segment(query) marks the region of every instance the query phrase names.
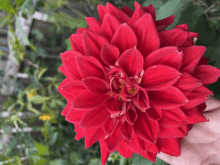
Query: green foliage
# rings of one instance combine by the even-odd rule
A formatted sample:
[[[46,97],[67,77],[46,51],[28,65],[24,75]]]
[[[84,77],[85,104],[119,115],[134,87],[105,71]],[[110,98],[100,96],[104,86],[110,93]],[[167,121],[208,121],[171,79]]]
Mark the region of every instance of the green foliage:
[[[1,2],[0,9],[6,12],[10,13],[14,13],[15,11],[13,5],[10,0],[4,0],[2,1]]]

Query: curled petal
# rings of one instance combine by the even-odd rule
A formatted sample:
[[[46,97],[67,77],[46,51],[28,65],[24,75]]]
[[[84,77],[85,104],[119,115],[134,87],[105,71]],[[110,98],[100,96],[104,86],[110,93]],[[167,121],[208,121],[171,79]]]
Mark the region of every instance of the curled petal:
[[[126,120],[129,124],[133,125],[135,121],[136,121],[138,116],[137,117],[137,113],[135,107],[132,105],[130,109],[126,112]]]
[[[107,147],[103,140],[101,140],[99,141],[101,152],[101,161],[102,165],[105,165],[110,154],[110,152],[109,152]]]
[[[111,135],[112,135],[112,134],[118,123],[118,120],[114,118],[108,118],[108,119],[104,125],[103,123],[102,129],[103,127],[103,131],[104,131],[106,136],[104,137],[106,138]]]
[[[173,23],[175,18],[175,15],[172,15],[168,17],[161,20],[156,21],[155,24],[157,28],[157,29],[159,32],[164,30],[165,28]]]
[[[72,104],[68,102],[66,106],[63,110],[61,114],[62,116],[66,116],[72,105]]]
[[[108,65],[114,66],[116,61],[118,60],[119,56],[119,52],[118,48],[112,45],[108,44],[104,44],[104,46],[102,48],[101,53],[101,57],[104,63]]]
[[[150,91],[161,90],[166,89],[174,84],[180,77],[180,72],[174,68],[167,66],[159,64],[160,65],[155,65],[146,69],[143,75],[142,80],[140,86],[144,88],[145,90]]]
[[[133,100],[134,105],[139,109],[144,112],[146,112],[144,111],[150,107],[149,104],[149,98],[147,93],[145,89],[141,88],[140,89],[138,95]]]
[[[61,54],[61,59],[66,71],[67,71],[68,77],[72,78],[74,80],[80,80],[82,79],[80,74],[76,66],[76,62],[75,58],[76,56],[80,56],[83,55],[75,51],[69,50]]]
[[[126,5],[124,5],[121,9],[122,11],[130,17],[133,15],[133,11]]]
[[[135,22],[145,14],[144,9],[143,11],[142,7],[137,7],[137,9],[135,9],[135,11],[131,18],[129,19],[128,24],[128,25],[132,26]]]
[[[121,122],[119,123],[118,124],[112,135],[108,137],[105,139],[104,140],[105,143],[109,151],[112,152],[118,147],[121,145],[119,144],[122,144],[124,140],[122,136],[121,135],[121,124],[122,126]]]
[[[208,121],[201,113],[197,107],[194,107],[185,111],[184,112],[187,117],[188,121],[187,119],[187,124],[194,124],[204,122],[208,122]]]
[[[85,112],[86,111],[83,111],[77,110],[72,107],[71,107],[69,111],[66,116],[65,120],[66,120],[71,123],[78,124],[81,122],[82,117]]]
[[[156,20],[156,15],[154,7],[151,3],[149,6],[145,7],[143,7],[143,10],[148,13],[151,14],[152,17],[155,22]]]
[[[82,54],[85,54],[82,41],[83,37],[83,35],[81,34],[72,34],[69,39],[70,39],[70,41],[73,51],[76,51]]]
[[[103,106],[100,106],[91,111],[85,112],[85,113],[82,118],[80,126],[83,128],[93,128],[102,127],[103,124],[107,121],[110,116],[110,113],[106,110],[105,105],[101,105]]]
[[[108,82],[105,80],[95,77],[88,77],[86,78],[85,78],[82,80],[86,88],[92,92],[97,95],[101,94],[105,94],[110,90],[110,86]]]
[[[151,66],[159,64],[161,64],[172,67],[178,70],[181,68],[182,61],[183,57],[183,53],[178,51],[177,47],[174,47],[171,46],[167,47],[161,48],[153,52],[147,56],[144,60],[144,70],[145,70]]]
[[[113,37],[112,36],[111,44],[115,46],[119,49],[120,53],[122,53],[126,50],[132,48],[137,45],[137,39],[135,34],[131,27],[126,24],[121,24],[117,30],[116,31]]]
[[[117,150],[123,157],[127,158],[131,158],[134,152],[128,148],[128,146],[124,143],[122,143],[117,149]]]
[[[147,117],[146,113],[144,113],[140,111],[138,111],[138,117],[136,121],[133,126],[135,132],[138,136],[139,137],[148,142],[152,143],[156,143],[157,138],[159,133],[159,125],[157,121],[151,120]]]
[[[180,71],[183,72],[187,72],[191,74],[193,73],[198,63],[202,57],[206,49],[204,46],[193,46],[189,47],[180,49],[183,51],[183,57],[182,66]]]
[[[103,79],[105,79],[105,76],[103,67],[99,61],[95,58],[91,56],[76,56],[76,64],[80,74],[82,78],[90,77],[92,76],[97,77]]]
[[[87,111],[92,110],[97,107],[101,104],[106,100],[107,96],[103,95],[99,96],[101,95],[96,95],[89,91],[84,91],[78,95],[75,99],[73,103],[73,106],[75,109]]]
[[[101,57],[101,49],[104,44],[108,44],[109,43],[103,36],[96,34],[92,32],[90,32],[86,31],[88,32],[83,32],[83,40],[82,40],[84,51],[85,49],[85,55],[89,56],[93,56],[94,57],[101,62],[102,62]]]
[[[92,17],[85,17],[86,21],[88,24],[91,30],[96,33],[99,33],[100,27],[101,29],[101,24],[96,18]]]
[[[140,51],[142,54],[144,58],[149,54],[154,51],[158,49],[160,46],[160,39],[152,17],[150,14],[147,13],[144,15],[138,20],[134,23],[132,27],[136,35],[138,40],[138,44],[137,47]]]
[[[150,102],[151,102],[159,107],[163,109],[170,109],[179,107],[185,105],[188,100],[184,94],[178,89],[175,87],[172,86],[168,88],[163,90],[157,91],[149,91],[148,93]]]
[[[160,42],[160,47],[170,46],[174,46],[179,47],[183,45],[186,41],[188,37],[188,32],[184,30],[181,28],[175,28],[173,29],[159,32],[160,39],[161,43]]]
[[[151,108],[147,109],[146,112],[147,116],[151,119],[154,120],[158,120],[162,118],[162,109],[155,105],[151,103]]]
[[[215,94],[212,91],[207,88],[203,86],[200,86],[196,88],[192,90],[192,91],[187,97],[188,101],[189,100],[185,105],[181,106],[181,109],[186,110],[196,106],[204,102],[208,99],[209,96],[213,96]]]
[[[135,47],[125,51],[120,57],[118,61],[118,63],[120,67],[121,68],[125,71],[128,76],[131,77],[138,75],[143,68],[143,62],[144,64],[143,57],[139,51],[138,51]]]
[[[114,16],[110,14],[106,14],[104,17],[104,19],[99,33],[103,36],[109,41],[111,41],[112,38],[116,31],[120,25],[121,24],[118,20],[118,19],[114,17]]]
[[[163,146],[161,150],[161,152],[163,152],[170,155],[175,156],[179,156],[181,153],[180,143],[180,139],[178,138],[165,138],[164,141]]]
[[[217,81],[220,76],[220,71],[219,69],[209,65],[203,65],[196,67],[196,68],[193,74],[193,76],[194,76],[200,80],[201,80],[204,85],[205,86],[206,86],[213,83]]]
[[[111,4],[107,2],[106,5],[107,13],[108,13],[116,17],[121,23],[125,23],[129,20],[129,16],[127,15],[122,11],[118,8]]]
[[[122,125],[121,127],[121,131],[122,135],[126,140],[131,141],[132,137],[133,139],[134,132],[132,127],[129,123],[125,121]]]
[[[199,33],[189,32],[188,37],[186,41],[182,46],[183,47],[194,46],[197,40]]]
[[[162,118],[158,121],[160,125],[160,126],[167,127],[178,127],[182,126],[182,123],[187,121],[187,118],[183,111],[179,108],[174,108],[176,109],[167,110],[163,110],[162,113]]]
[[[85,138],[85,146],[87,150],[90,146],[91,146],[96,142],[100,140],[103,140],[105,136],[105,134],[103,130],[101,129],[103,128],[95,128],[91,129],[86,129],[84,130]]]

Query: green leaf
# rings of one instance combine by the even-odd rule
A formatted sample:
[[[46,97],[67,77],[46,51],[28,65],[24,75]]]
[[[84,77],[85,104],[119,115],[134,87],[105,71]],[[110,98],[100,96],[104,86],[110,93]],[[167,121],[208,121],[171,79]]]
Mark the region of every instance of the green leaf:
[[[46,159],[42,158],[37,162],[37,164],[35,165],[46,165],[47,161]]]
[[[164,5],[159,8],[159,11],[158,9],[156,13],[157,19],[158,20],[159,20],[163,19],[172,15],[175,15],[175,19],[173,24],[170,26],[169,27],[169,28],[173,27],[172,28],[176,26],[176,24],[181,16],[182,11],[190,4],[191,0],[168,0]]]
[[[71,50],[72,49],[71,44],[69,39],[68,37],[65,41],[67,48],[67,50]]]
[[[35,141],[34,144],[35,142],[35,147],[36,147],[40,155],[49,155],[49,153],[48,148],[41,144]]]
[[[17,7],[19,7],[23,4],[25,0],[16,0],[15,3]]]
[[[74,165],[78,165],[84,163],[79,157],[77,153],[76,152],[72,152],[70,155],[70,159],[73,164],[74,162]]]
[[[39,115],[40,114],[38,110],[32,107],[32,106],[31,102],[27,102],[27,109],[32,112],[36,114],[37,115]]]
[[[156,156],[156,160],[154,164],[153,162],[152,165],[167,165],[167,163],[157,157]]]
[[[38,79],[39,80],[42,76],[48,69],[49,68],[42,68],[40,71],[40,72],[37,77]]]
[[[153,165],[151,164],[154,163],[149,160],[143,157],[138,154],[136,154],[134,153],[131,159],[132,159],[133,164],[136,165]]]
[[[22,27],[18,18],[17,16],[16,19],[16,26],[19,30],[21,34],[23,43],[26,45],[30,45],[29,39],[28,38],[26,34],[25,33],[25,32]]]
[[[95,159],[91,159],[89,163],[89,165],[101,165],[101,160],[97,158],[93,158]]]
[[[57,141],[58,136],[58,132],[54,132],[50,140],[50,144],[52,145],[53,144]]]
[[[50,97],[47,97],[39,95],[34,95],[31,99],[30,97],[30,101],[35,104],[40,104],[50,99],[48,98]]]
[[[56,159],[52,161],[50,161],[49,165],[66,165],[68,164],[64,161],[66,160],[60,159]],[[75,165],[75,164],[74,163],[74,165]]]
[[[1,9],[6,12],[11,13],[15,13],[15,11],[13,5],[10,0],[1,0],[0,9]]]
[[[0,23],[0,28],[1,28],[6,24],[7,24],[11,17],[10,18],[10,14],[7,15],[2,17],[1,16]]]

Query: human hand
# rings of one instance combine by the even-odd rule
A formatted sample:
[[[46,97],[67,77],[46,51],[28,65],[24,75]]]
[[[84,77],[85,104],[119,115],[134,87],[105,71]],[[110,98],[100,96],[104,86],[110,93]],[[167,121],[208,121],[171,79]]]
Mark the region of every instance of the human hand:
[[[212,97],[205,101],[207,106],[203,114],[209,121],[209,122],[194,124],[193,128],[189,131],[187,137],[183,138],[181,142],[181,155],[177,157],[172,156],[162,153],[162,152],[157,154],[157,157],[172,165],[220,165],[220,101]]]

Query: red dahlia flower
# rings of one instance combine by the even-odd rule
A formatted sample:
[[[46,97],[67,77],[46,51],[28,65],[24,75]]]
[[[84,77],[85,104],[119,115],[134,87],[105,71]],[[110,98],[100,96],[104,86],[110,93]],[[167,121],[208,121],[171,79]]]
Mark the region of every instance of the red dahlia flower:
[[[58,90],[66,99],[68,103],[62,113],[66,120],[75,124],[76,140],[85,137],[85,147],[88,148],[96,142],[99,141],[101,149],[102,163],[104,165],[110,153],[116,150],[126,158],[130,158],[134,152],[141,155],[154,162],[157,154],[160,151],[170,155],[176,156],[180,156],[180,140],[187,135],[193,124],[208,121],[202,114],[206,107],[205,102],[209,96],[214,94],[206,86],[217,81],[220,75],[220,70],[214,67],[207,65],[209,59],[202,57],[205,51],[205,46],[194,46],[198,35],[197,33],[190,32],[186,24],[178,25],[175,29],[164,31],[164,29],[174,21],[174,15],[162,20],[156,21],[155,11],[153,6],[143,7],[135,1],[135,13],[125,5],[121,10],[109,3],[105,6],[99,5],[98,10],[100,21],[92,17],[85,18],[90,28],[79,28],[76,33],[71,35],[70,40],[72,45],[72,49],[61,54],[63,65],[59,69],[66,76],[65,80],[61,83]]]

